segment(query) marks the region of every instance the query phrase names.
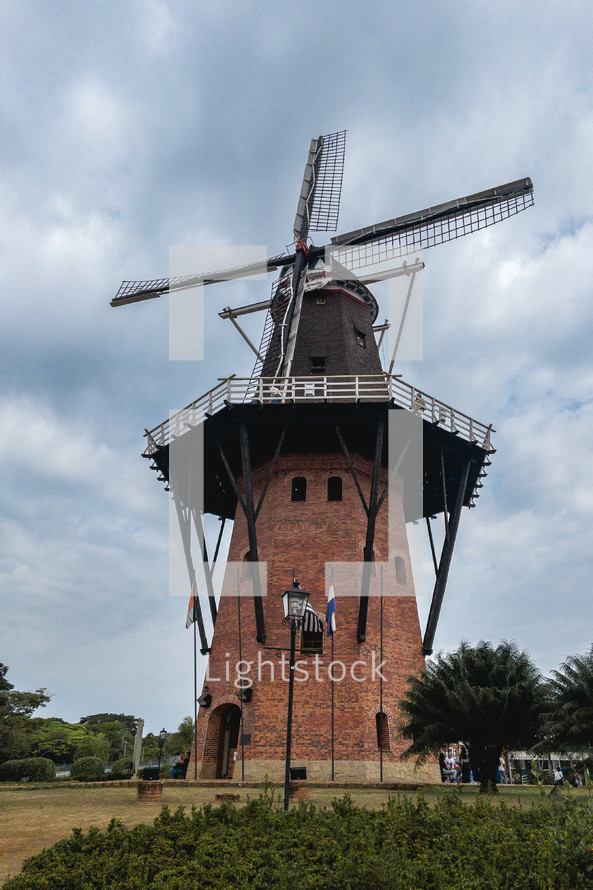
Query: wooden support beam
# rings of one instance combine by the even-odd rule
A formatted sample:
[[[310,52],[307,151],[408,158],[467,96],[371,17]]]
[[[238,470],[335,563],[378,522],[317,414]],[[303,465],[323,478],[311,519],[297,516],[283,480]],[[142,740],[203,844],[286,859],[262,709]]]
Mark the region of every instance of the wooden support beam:
[[[363,573],[359,606],[357,636],[358,643],[364,642],[366,638],[366,628],[368,612],[368,602],[372,564],[374,560],[373,549],[377,515],[379,507],[378,500],[379,477],[381,468],[385,423],[385,418],[380,416],[377,423],[377,430],[371,487],[367,515],[367,530],[364,551]]]
[[[214,592],[213,581],[213,570],[210,565],[208,558],[207,546],[202,514],[198,514],[196,509],[192,508],[193,519],[198,539],[202,541],[203,561],[204,572],[208,596],[210,610],[213,626],[215,626],[217,615],[217,610]]]
[[[443,494],[444,511],[445,535],[447,536],[449,532],[448,505],[447,501],[446,480],[444,457],[444,455],[442,448],[440,452],[441,471],[441,475]]]
[[[434,540],[430,523],[430,517],[426,516],[426,522],[429,540],[433,562],[435,573],[435,577],[438,573],[438,563],[437,561]]]
[[[288,423],[286,420],[282,428],[281,432],[269,469],[255,512],[255,519],[257,520],[260,511],[272,477],[281,449],[287,429]]]
[[[340,429],[337,424],[335,428],[339,439],[342,449],[347,461],[349,469],[358,492],[363,507],[368,517],[369,509],[358,479],[351,457]]]
[[[195,602],[196,621],[198,626],[201,647],[200,650],[203,655],[210,652],[206,636],[195,573],[195,568],[193,562],[190,543],[191,537],[191,519],[188,509],[182,508],[180,502],[173,489],[173,496],[177,514],[178,522],[181,534],[187,570],[190,582],[190,589],[194,592]]]
[[[244,507],[247,526],[250,551],[250,560],[252,564],[258,562],[258,552],[256,530],[256,521],[254,505],[252,475],[247,428],[243,420],[239,424],[239,433],[242,465],[244,494],[245,494]],[[256,567],[252,566],[253,595],[256,626],[256,638],[259,643],[266,644],[265,622],[263,609],[260,574]]]
[[[432,655],[434,638],[442,604],[450,566],[469,475],[470,461],[467,462],[461,476],[455,506],[448,523],[448,531],[444,540],[433,593],[423,644],[423,655]]]
[[[183,508],[179,494],[180,485],[175,470],[175,460],[170,460],[169,465],[170,487],[174,502],[183,546],[184,554],[190,585],[190,589],[193,593],[195,598],[195,606],[194,606],[200,639],[200,650],[203,655],[211,651],[207,640],[198,590],[195,569],[191,552],[191,502],[192,480],[192,451],[189,454],[187,488],[187,507]]]

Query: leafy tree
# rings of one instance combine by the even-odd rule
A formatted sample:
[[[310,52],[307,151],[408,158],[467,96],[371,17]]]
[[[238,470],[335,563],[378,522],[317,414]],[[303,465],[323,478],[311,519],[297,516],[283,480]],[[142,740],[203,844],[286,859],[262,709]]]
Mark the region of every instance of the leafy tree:
[[[56,763],[70,762],[74,760],[76,749],[90,734],[87,728],[79,724],[69,724],[60,719],[53,719],[45,720],[37,718],[32,721],[33,727],[31,733],[31,753],[35,756],[46,757]]]
[[[98,713],[100,714],[89,715],[80,718],[80,723],[94,729],[98,725],[113,723],[121,724],[128,732],[135,734],[138,726],[139,718],[131,715],[107,713]]]
[[[94,734],[103,736],[108,741],[108,754],[109,758],[114,760],[124,755],[126,751],[131,752],[134,741],[134,735],[126,729],[124,725],[118,721],[111,721],[95,724],[86,724]]]
[[[193,718],[187,715],[178,726],[177,733],[181,738],[184,744],[185,749],[190,748],[194,738],[195,724]]]
[[[194,731],[195,725],[192,717],[186,716],[180,723],[176,732],[170,734],[167,740],[166,749],[167,753],[172,753],[177,754],[182,751],[190,750],[194,739]]]
[[[49,702],[50,698],[43,687],[33,692],[20,692],[14,690],[14,686],[6,678],[8,667],[0,662],[0,761],[16,757],[26,756],[28,749],[27,731],[30,727],[30,719],[33,712]]]
[[[91,757],[99,759],[106,762],[109,751],[109,740],[103,735],[96,733],[89,733],[86,737],[82,739],[76,747],[74,758],[75,763],[77,760]]]
[[[404,737],[413,741],[403,756],[418,755],[419,763],[455,740],[467,747],[472,765],[479,770],[481,791],[496,790],[496,772],[503,747],[529,748],[536,740],[537,725],[544,702],[544,684],[539,672],[526,653],[519,651],[514,643],[502,642],[495,649],[490,643],[481,641],[474,648],[464,641],[454,653],[439,654],[435,661],[428,662],[424,672],[418,677],[411,678],[408,694],[400,703],[405,718],[401,730]]]
[[[561,666],[559,671],[554,671],[548,684],[549,702],[543,717],[544,739],[537,747],[542,750],[593,752],[593,646],[585,656],[569,656]]]
[[[133,749],[134,739],[139,718],[130,715],[106,713],[99,713],[81,718],[81,724],[93,732],[104,735],[109,740],[108,759],[115,760],[131,753]]]

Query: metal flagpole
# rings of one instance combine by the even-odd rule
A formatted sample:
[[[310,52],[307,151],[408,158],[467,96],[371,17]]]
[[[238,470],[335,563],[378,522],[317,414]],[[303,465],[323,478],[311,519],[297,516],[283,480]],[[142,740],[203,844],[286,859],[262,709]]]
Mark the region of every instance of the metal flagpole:
[[[194,619],[193,624],[193,646],[194,668],[194,780],[197,781],[197,712],[198,708],[197,701],[197,645],[196,622]]]
[[[330,678],[331,686],[331,755],[332,763],[331,780],[335,781],[335,770],[334,743],[335,739],[334,730],[334,687],[333,670]],[[332,627],[331,642],[331,659],[333,665],[334,659],[334,636],[333,629]],[[333,590],[333,567],[332,565],[331,576],[331,585],[335,598],[335,590]]]
[[[380,782],[383,782],[383,725],[384,721],[383,706],[383,681],[381,671],[380,674],[380,716],[379,720],[380,752]],[[381,570],[380,581],[381,585],[380,596],[380,662],[382,665],[383,659],[383,566],[381,563]]]
[[[244,727],[243,722],[244,712],[243,689],[241,689],[240,698],[240,709],[241,713],[240,718],[241,748],[241,761],[242,773],[241,780],[244,781],[245,777],[244,748]],[[240,570],[238,566],[237,571],[237,595],[238,617],[239,651],[239,661],[242,666],[242,647],[241,624],[241,614],[240,579]]]
[[[332,765],[331,780],[334,781],[335,777],[334,745],[334,686],[333,671],[332,669],[331,684],[331,753]],[[334,635],[332,631],[331,638],[331,652],[332,664],[334,660]]]

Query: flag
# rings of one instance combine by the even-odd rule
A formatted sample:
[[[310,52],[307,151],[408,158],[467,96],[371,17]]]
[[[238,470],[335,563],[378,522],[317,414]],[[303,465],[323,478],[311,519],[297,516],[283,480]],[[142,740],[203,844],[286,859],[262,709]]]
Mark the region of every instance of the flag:
[[[327,635],[328,637],[336,631],[336,621],[335,617],[336,609],[336,602],[334,589],[332,584],[329,589],[328,594],[328,601],[326,611],[326,615]]]
[[[187,616],[186,621],[186,629],[190,627],[197,619],[197,598],[194,594],[194,585],[193,583],[189,600]]]

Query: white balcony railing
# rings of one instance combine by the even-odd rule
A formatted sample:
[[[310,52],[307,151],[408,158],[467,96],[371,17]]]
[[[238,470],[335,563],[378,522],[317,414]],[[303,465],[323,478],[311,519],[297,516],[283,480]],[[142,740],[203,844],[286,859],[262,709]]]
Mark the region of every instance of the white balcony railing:
[[[233,375],[220,381],[218,385],[153,429],[146,432],[148,443],[145,454],[150,455],[160,446],[168,444],[172,438],[182,435],[190,428],[200,424],[207,415],[213,415],[226,406],[244,404],[325,403],[387,402],[391,400],[398,406],[413,411],[424,418],[487,450],[491,449],[490,438],[493,426],[483,424],[403,381],[399,375],[385,375],[353,376],[319,376],[271,378],[238,378]]]

